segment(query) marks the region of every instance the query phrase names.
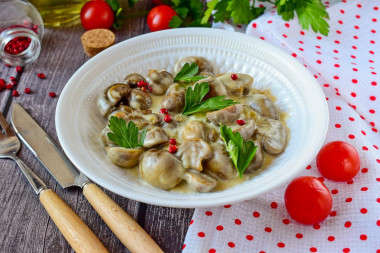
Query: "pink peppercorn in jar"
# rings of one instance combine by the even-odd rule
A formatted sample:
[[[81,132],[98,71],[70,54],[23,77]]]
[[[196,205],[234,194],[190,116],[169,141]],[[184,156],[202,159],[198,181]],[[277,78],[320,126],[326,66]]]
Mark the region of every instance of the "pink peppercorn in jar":
[[[26,1],[20,0],[2,0],[0,3],[0,59],[7,64],[15,66],[23,66],[36,60],[40,54],[41,46],[41,41],[44,30],[43,22],[39,12],[35,9],[33,5]]]

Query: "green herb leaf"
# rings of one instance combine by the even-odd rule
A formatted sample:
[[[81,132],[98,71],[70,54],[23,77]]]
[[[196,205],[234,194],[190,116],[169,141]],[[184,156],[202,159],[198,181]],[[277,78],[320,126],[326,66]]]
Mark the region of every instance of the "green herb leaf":
[[[232,105],[239,103],[231,99],[225,99],[225,96],[221,96],[213,97],[202,102],[202,100],[209,91],[209,84],[206,82],[204,82],[199,84],[199,83],[195,84],[194,89],[190,87],[187,88],[185,96],[185,106],[182,114],[188,115],[200,112],[204,112],[222,109]]]
[[[204,24],[208,23],[209,20],[211,15],[212,15],[212,12],[215,8],[219,1],[220,0],[213,0],[207,3],[207,9],[204,14],[203,18],[201,19],[201,23]]]
[[[253,19],[255,19],[262,15],[264,12],[266,8],[264,7],[254,7],[252,4],[251,11],[253,15]]]
[[[146,134],[146,129],[140,132],[140,139],[139,136],[139,130],[136,126],[133,121],[129,121],[127,125],[124,119],[111,116],[108,127],[110,128],[112,132],[107,133],[108,138],[116,144],[122,147],[127,148],[134,148],[139,147],[143,145]]]
[[[176,6],[178,6],[181,2],[181,0],[172,0],[172,3]]]
[[[182,114],[187,115],[188,115],[201,112],[205,112],[217,110],[236,104],[238,104],[239,103],[231,99],[225,99],[225,96],[217,96],[208,99],[192,107]]]
[[[251,13],[250,5],[249,1],[245,0],[230,0],[228,3],[227,9],[226,10],[231,12],[231,19],[232,17],[234,23],[237,24],[248,24],[254,17],[252,11]]]
[[[232,160],[239,174],[241,179],[244,172],[253,158],[258,147],[254,145],[253,141],[245,141],[242,137],[239,132],[233,133],[232,129],[222,124],[221,123],[220,129],[220,133]]]
[[[185,113],[200,103],[204,97],[209,91],[209,84],[204,82],[203,83],[195,85],[194,90],[190,87],[187,88],[185,96],[185,106],[183,112],[184,115],[186,115]]]
[[[120,7],[118,0],[106,0],[106,1],[113,11],[116,12]]]
[[[231,15],[229,11],[227,11],[227,7],[230,0],[222,0],[218,2],[215,8],[216,11],[214,15],[214,21],[217,22],[222,22],[231,18]]]
[[[307,1],[307,5],[305,7],[297,8],[296,11],[299,21],[300,25],[301,23],[302,28],[308,30],[310,25],[314,32],[319,32],[324,35],[327,36],[329,32],[329,25],[325,19],[328,19],[329,17],[328,13],[326,12],[325,8],[322,3],[318,0],[309,0],[311,1]]]
[[[177,28],[180,27],[183,21],[179,16],[173,16],[169,23],[169,27],[173,28]]]
[[[189,63],[185,63],[181,70],[177,74],[174,79],[174,82],[182,81],[187,82],[195,82],[204,78],[206,78],[202,76],[193,76],[198,73],[198,71],[199,67],[194,63],[193,63],[190,65]]]

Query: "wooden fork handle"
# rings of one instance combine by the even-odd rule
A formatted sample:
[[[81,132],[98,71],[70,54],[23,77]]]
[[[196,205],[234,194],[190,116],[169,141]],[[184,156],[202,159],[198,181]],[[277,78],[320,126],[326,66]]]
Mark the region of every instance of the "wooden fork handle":
[[[59,197],[56,193],[49,189],[45,189],[40,192],[40,201],[56,225],[74,250],[76,252],[81,253],[94,252],[98,253],[108,252],[107,250],[96,236],[71,208]]]
[[[113,232],[119,239],[131,252],[152,253],[159,253],[163,252],[160,248],[154,241],[138,223],[96,185],[93,183],[88,183],[83,189],[83,194]]]

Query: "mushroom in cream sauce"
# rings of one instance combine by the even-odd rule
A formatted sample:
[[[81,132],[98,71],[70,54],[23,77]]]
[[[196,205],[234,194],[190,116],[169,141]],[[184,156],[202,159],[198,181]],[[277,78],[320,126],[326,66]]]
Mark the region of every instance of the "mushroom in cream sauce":
[[[174,66],[174,74],[179,73],[185,64],[196,66],[199,77],[193,81],[181,81],[165,70],[148,70],[146,76],[136,73],[131,73],[125,77],[123,83],[112,84],[101,92],[98,97],[97,104],[100,115],[109,121],[99,135],[100,140],[110,161],[120,167],[138,171],[141,179],[151,185],[166,190],[176,189],[185,183],[191,191],[200,192],[209,192],[214,190],[218,185],[238,179],[239,174],[232,160],[220,131],[221,124],[226,126],[236,135],[240,135],[245,142],[251,142],[257,147],[253,158],[245,169],[243,179],[248,180],[275,157],[284,151],[288,142],[288,138],[286,123],[276,105],[269,97],[273,98],[269,91],[259,91],[254,88],[254,80],[251,76],[241,73],[222,73],[215,76],[213,64],[203,57],[190,56],[179,60]],[[188,89],[193,89],[206,83],[208,88],[199,99],[199,103],[207,102],[211,99],[233,99],[234,103],[221,107],[217,104],[215,108],[191,114],[182,114],[188,105]],[[127,126],[132,121],[135,128],[135,140],[142,138],[137,146],[129,147],[124,146],[114,139],[110,140],[109,135],[114,135],[110,121],[116,118]],[[192,104],[193,108],[201,104]]]

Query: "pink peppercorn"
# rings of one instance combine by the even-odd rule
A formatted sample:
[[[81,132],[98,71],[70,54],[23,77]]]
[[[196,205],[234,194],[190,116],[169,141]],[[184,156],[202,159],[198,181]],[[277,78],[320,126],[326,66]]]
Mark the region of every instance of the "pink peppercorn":
[[[11,76],[10,79],[11,81],[15,81],[17,79],[15,77]]]
[[[31,89],[29,88],[25,88],[24,92],[27,94],[30,94],[31,93]]]
[[[12,93],[12,94],[14,97],[18,97],[19,95],[18,91],[17,90],[13,90]]]
[[[6,89],[10,90],[13,89],[13,84],[7,84],[6,87]]]
[[[56,93],[54,92],[49,92],[49,96],[53,98],[56,97]]]
[[[245,121],[243,120],[236,120],[236,123],[239,125],[244,125],[245,123]]]
[[[17,66],[16,69],[17,72],[19,73],[23,72],[23,67],[21,66]]]
[[[164,121],[168,123],[171,122],[171,117],[169,114],[165,115],[164,120]]]
[[[168,149],[169,153],[176,153],[177,151],[177,146],[173,145],[170,145],[169,147],[169,151]]]
[[[41,79],[45,79],[45,74],[41,73],[39,73],[38,72],[37,77]]]
[[[169,140],[169,143],[172,145],[176,145],[176,139],[173,139],[173,138]]]
[[[233,80],[237,80],[238,78],[237,74],[231,74],[231,79]]]
[[[168,114],[168,110],[165,108],[161,108],[160,111],[160,113],[164,114]]]

